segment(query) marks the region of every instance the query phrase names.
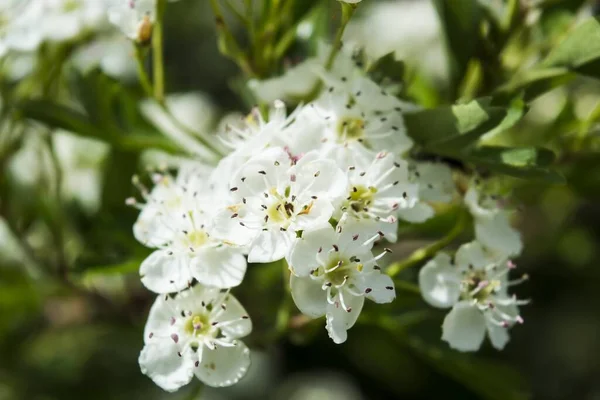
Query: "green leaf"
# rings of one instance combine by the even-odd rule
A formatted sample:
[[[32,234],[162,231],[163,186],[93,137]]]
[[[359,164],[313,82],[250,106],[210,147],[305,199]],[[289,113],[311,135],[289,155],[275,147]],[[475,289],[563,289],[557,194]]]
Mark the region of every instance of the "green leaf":
[[[445,36],[447,51],[450,61],[450,68],[453,82],[455,87],[463,78],[469,61],[477,51],[479,44],[479,28],[484,14],[477,0],[463,0],[457,1],[433,0],[441,22]]]
[[[554,88],[562,85],[573,79],[575,75],[569,72],[566,68],[560,67],[555,67],[541,68],[529,70],[522,75],[518,75],[508,83],[500,87],[496,90],[497,98],[509,99],[521,93],[525,101],[530,101]]]
[[[448,376],[461,383],[483,399],[492,400],[524,400],[532,397],[525,388],[525,384],[519,372],[509,366],[476,358],[462,354],[444,350],[427,344],[417,337],[409,337],[406,342],[412,351],[431,366],[443,374]]]
[[[487,168],[491,171],[523,179],[541,180],[553,183],[564,183],[564,178],[558,173],[548,168],[553,163],[555,156],[553,152],[547,149],[531,147],[525,147],[515,148],[496,146],[484,146],[472,150],[460,157],[464,160],[471,162],[479,166]]]
[[[592,18],[579,25],[567,34],[542,62],[542,66],[548,68],[559,67],[563,67],[576,72],[598,78],[600,78],[600,20],[597,18]]]
[[[367,72],[371,79],[378,83],[380,83],[387,79],[389,81],[393,83],[402,83],[405,69],[405,65],[402,61],[396,60],[394,52],[390,52],[375,61],[368,67]]]
[[[150,148],[160,149],[170,153],[177,153],[181,151],[173,142],[161,136],[146,134],[128,134],[115,128],[99,128],[91,121],[87,115],[60,104],[45,100],[29,100],[18,105],[20,112],[26,117],[37,121],[47,125],[52,128],[63,129],[82,136],[98,139],[106,142],[114,146],[119,150],[131,152],[138,152]]]
[[[466,104],[455,105],[417,111],[405,114],[405,121],[409,135],[419,144],[431,151],[444,154],[451,150],[462,149],[476,141],[480,136],[497,126],[505,117],[508,111],[503,107],[486,105],[487,100],[474,100]]]

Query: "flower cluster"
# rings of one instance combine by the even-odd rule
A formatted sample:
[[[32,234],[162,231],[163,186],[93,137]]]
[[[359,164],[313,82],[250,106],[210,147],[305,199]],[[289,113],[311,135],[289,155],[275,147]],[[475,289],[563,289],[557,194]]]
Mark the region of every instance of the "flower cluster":
[[[141,283],[159,295],[148,319],[140,366],[163,389],[174,390],[188,382],[194,374],[207,385],[222,386],[235,383],[249,367],[248,350],[239,339],[251,332],[250,318],[228,290],[242,284],[248,263],[267,263],[284,260],[289,270],[291,295],[298,309],[309,318],[325,317],[326,330],[334,343],[343,343],[361,313],[365,298],[377,303],[391,303],[396,296],[394,282],[380,262],[390,249],[379,244],[396,242],[399,221],[416,224],[435,216],[435,204],[455,201],[458,195],[452,170],[441,162],[417,162],[408,156],[413,144],[404,126],[404,112],[415,107],[398,99],[369,78],[349,57],[339,54],[331,72],[311,61],[311,72],[319,78],[323,91],[312,102],[300,106],[288,115],[284,103],[276,100],[266,116],[256,109],[239,123],[227,125],[219,138],[232,150],[213,167],[186,160],[176,176],[163,172],[152,173],[154,187],[149,191],[135,178],[144,200],[127,200],[142,211],[133,229],[138,241],[156,250],[140,265]],[[519,234],[510,226],[508,211],[473,182],[463,199],[474,218],[477,241],[461,247],[454,258],[441,252],[422,269],[419,282],[425,300],[436,307],[453,307],[444,322],[442,338],[454,348],[465,351],[478,349],[487,330],[494,346],[501,349],[509,338],[505,328],[522,320],[516,307],[523,303],[507,294],[507,272],[515,266],[508,258],[518,255],[522,248]]]

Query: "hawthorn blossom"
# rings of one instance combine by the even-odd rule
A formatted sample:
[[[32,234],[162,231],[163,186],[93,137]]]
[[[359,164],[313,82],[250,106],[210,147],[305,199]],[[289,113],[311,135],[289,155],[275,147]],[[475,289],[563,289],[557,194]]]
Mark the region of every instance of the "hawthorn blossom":
[[[464,197],[464,201],[473,216],[475,223],[475,235],[477,240],[489,249],[493,250],[506,257],[516,256],[521,253],[523,246],[522,240],[519,232],[511,226],[510,219],[510,212],[503,208],[501,200],[494,195],[490,195],[480,192],[475,185],[471,185]]]
[[[516,323],[522,323],[523,319],[519,314],[518,306],[528,303],[508,294],[508,287],[526,280],[526,275],[514,281],[508,281],[508,272],[516,267],[510,260],[498,259],[477,241],[460,246],[453,260],[448,254],[440,253],[423,267],[419,274],[419,285],[425,301],[437,308],[452,308],[445,318],[442,327],[442,340],[448,342],[451,348],[461,351],[475,351],[479,349],[486,334],[495,348],[501,350],[509,340],[508,328]]]
[[[159,386],[166,391],[173,392],[190,382],[194,375],[207,386],[221,387],[233,385],[244,376],[250,365],[249,349],[240,339],[248,335],[252,329],[252,324],[243,306],[228,291],[197,285],[172,297],[167,295],[158,297],[150,310],[144,333],[144,346],[138,358],[142,373],[148,376]]]
[[[419,185],[409,182],[409,170],[407,162],[387,152],[381,152],[367,158],[357,153],[354,149],[346,148],[344,152],[344,160],[338,158],[338,164],[347,171],[350,187],[346,198],[333,216],[339,220],[345,212],[348,218],[353,218],[360,222],[367,224],[374,224],[375,230],[384,232],[388,241],[395,242],[397,238],[398,216],[400,210],[409,215],[413,207],[417,204]],[[342,155],[341,151],[336,153]]]
[[[367,77],[355,73],[351,76],[324,75],[324,80],[326,87],[322,95],[307,107],[301,118],[308,120],[315,120],[321,122],[321,127],[310,132],[315,142],[344,144],[350,146],[363,146],[373,151],[387,151],[395,153],[402,153],[412,148],[412,140],[408,137],[404,123],[403,112],[407,107],[405,103],[388,93]]]
[[[227,288],[239,285],[245,275],[246,263],[242,250],[224,241],[213,237],[214,223],[212,210],[214,205],[209,192],[205,192],[193,174],[185,180],[174,182],[170,175],[155,174],[156,187],[152,194],[146,196],[146,205],[138,205],[143,209],[133,231],[140,242],[157,249],[142,262],[140,269],[141,281],[147,288],[157,293],[169,293],[179,291],[191,285],[194,278],[203,284],[223,288]],[[134,204],[138,202],[129,201]]]
[[[231,180],[229,189],[233,202],[220,213],[215,224],[219,235],[223,240],[243,246],[249,246],[248,262],[269,262],[278,260],[286,256],[298,231],[308,230],[329,221],[335,209],[335,204],[341,201],[347,193],[348,183],[345,175],[332,160],[320,159],[317,153],[307,153],[298,162],[283,149],[278,147],[272,147],[253,157],[236,172]]]
[[[426,162],[419,162],[409,166],[409,181],[418,184],[418,196],[420,201],[415,204],[412,208],[398,210],[398,215],[400,219],[413,223],[422,223],[435,215],[435,210],[429,203],[447,203],[452,200],[456,191],[452,176],[452,172],[450,168],[444,164],[440,163]]]
[[[338,224],[336,229],[327,224],[313,230],[304,231],[301,238],[296,239],[288,257],[288,261],[292,274],[290,280],[291,292],[295,303],[302,313],[312,318],[326,316],[326,328],[334,343],[343,343],[347,338],[347,332],[355,323],[362,309],[365,297],[377,303],[390,303],[395,297],[395,290],[393,281],[389,276],[382,273],[377,263],[390,250],[386,249],[375,257],[371,251],[374,242],[382,237],[383,233],[373,233],[367,225],[348,220]]]
[[[156,17],[156,0],[112,0],[112,4],[108,10],[108,17],[111,23],[118,27],[127,37],[134,41],[142,44],[149,42],[151,38],[153,25]]]

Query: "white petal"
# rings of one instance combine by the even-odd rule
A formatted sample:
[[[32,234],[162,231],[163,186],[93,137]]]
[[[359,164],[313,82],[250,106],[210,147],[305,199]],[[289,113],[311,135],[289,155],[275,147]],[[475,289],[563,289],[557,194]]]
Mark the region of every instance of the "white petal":
[[[445,308],[451,307],[459,300],[460,292],[460,277],[458,269],[452,265],[450,256],[444,253],[438,253],[435,257],[426,264],[419,272],[419,286],[424,299],[428,303],[434,307]]]
[[[220,329],[227,338],[237,339],[249,335],[252,330],[252,321],[248,318],[241,318],[244,317],[248,317],[247,312],[241,304],[233,295],[229,294],[223,303],[225,310],[219,313],[215,321],[220,322],[229,322],[220,326]],[[228,321],[235,321],[233,323]]]
[[[205,347],[202,353],[202,359],[199,366],[195,370],[195,376],[208,386],[219,387],[230,386],[238,382],[246,373],[250,365],[250,352],[246,345],[240,341],[236,341],[234,346],[230,347],[218,346],[213,350]]]
[[[306,230],[313,229],[328,222],[334,212],[334,208],[329,200],[323,198],[319,198],[315,200],[311,200],[308,212],[301,215],[297,215],[293,226],[294,230]]]
[[[179,291],[185,289],[192,280],[191,273],[189,267],[189,258],[187,254],[173,254],[169,255],[167,250],[156,250],[142,262],[140,269],[141,282],[150,290],[156,293],[170,293]]]
[[[452,175],[452,170],[444,164],[424,162],[416,164],[416,170],[418,173],[419,190],[420,198],[425,201],[442,202],[450,202],[452,199],[456,191]]]
[[[355,278],[355,283],[360,292],[365,293],[366,297],[377,303],[389,303],[393,301],[395,297],[395,290],[393,281],[390,276],[383,274],[377,271],[360,274]]]
[[[508,342],[509,340],[508,328],[489,322],[487,322],[487,330],[488,336],[491,342],[492,346],[498,350],[502,350]]]
[[[166,303],[174,300],[165,300],[163,295],[158,295],[151,308],[148,316],[144,331],[144,342],[147,344],[152,342],[151,337],[166,337],[170,331],[170,322],[174,312],[172,306]]]
[[[316,260],[316,256],[319,250],[324,251],[331,249],[334,243],[335,235],[334,230],[329,224],[325,224],[316,229],[303,232],[302,238],[295,239],[293,246],[287,259],[293,273],[298,276],[308,276],[310,271],[318,267]]]
[[[146,344],[142,350],[139,357],[139,362],[142,373],[148,376],[159,386],[166,391],[173,392],[190,382],[194,372],[194,365],[192,360],[190,351],[185,351],[181,357],[177,354],[180,350],[178,346],[171,340],[164,340]]]
[[[231,188],[238,188],[232,192],[238,198],[260,195],[264,192],[268,192],[270,188],[277,187],[280,180],[288,181],[289,177],[287,173],[290,165],[290,159],[288,153],[281,148],[277,147],[273,147],[267,149],[248,160],[235,174],[231,180],[230,185]]]
[[[294,301],[299,310],[304,314],[312,318],[317,318],[322,316],[326,313],[327,305],[326,291],[322,290],[322,284],[313,280],[309,277],[297,277],[292,274],[290,278],[291,293]]]
[[[520,233],[511,226],[507,212],[499,212],[491,218],[477,218],[475,222],[475,234],[477,239],[488,248],[499,251],[508,257],[518,255],[521,253],[523,246]]]
[[[248,257],[248,262],[255,263],[265,263],[279,260],[285,257],[288,253],[292,240],[291,236],[296,234],[292,232],[270,231],[261,231],[250,245],[250,251]]]
[[[248,228],[246,224],[242,225],[240,219],[232,216],[237,213],[241,216],[246,210],[242,207],[239,209],[235,208],[234,210],[228,208],[218,211],[214,218],[211,232],[215,238],[232,243],[239,246],[245,246],[251,243],[256,236],[258,232],[257,230]]]
[[[397,212],[399,218],[408,222],[415,223],[420,223],[424,222],[434,216],[435,212],[433,208],[429,205],[423,202],[418,202],[412,208],[399,209]]]
[[[297,174],[297,181],[293,188],[292,193],[297,195],[300,198],[313,196],[322,197],[329,200],[334,203],[338,200],[341,200],[347,196],[349,184],[346,175],[337,165],[334,161],[320,159],[308,162],[304,162],[305,157],[307,161],[311,158],[310,152],[299,161],[297,165],[291,169],[291,173]]]
[[[334,302],[334,304],[328,304],[326,318],[326,328],[331,339],[337,344],[345,342],[347,338],[347,330],[351,328],[355,323],[362,309],[364,302],[364,296],[353,296],[345,293],[344,300],[344,304],[352,310],[349,312],[343,308],[339,301]]]
[[[483,269],[491,262],[491,258],[487,257],[485,251],[479,242],[473,241],[474,242],[467,243],[461,246],[457,251],[455,257],[455,262],[459,269],[464,270],[469,269],[472,267],[476,269]]]
[[[469,351],[475,351],[479,349],[485,336],[486,328],[485,319],[480,310],[475,306],[466,301],[461,301],[455,305],[445,318],[442,327],[442,340],[448,342],[451,348],[464,352]]]
[[[201,283],[205,285],[221,288],[229,288],[237,286],[242,282],[246,269],[246,260],[239,250],[225,246],[217,248],[212,248],[202,249],[197,252],[190,265],[190,269],[193,276]]]

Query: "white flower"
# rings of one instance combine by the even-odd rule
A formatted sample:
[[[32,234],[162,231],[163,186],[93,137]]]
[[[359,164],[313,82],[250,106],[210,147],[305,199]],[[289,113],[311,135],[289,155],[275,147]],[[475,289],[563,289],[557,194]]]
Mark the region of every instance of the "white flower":
[[[390,153],[382,152],[366,157],[355,149],[343,146],[339,149],[332,152],[337,155],[338,165],[346,170],[350,185],[349,193],[341,206],[333,216],[340,221],[342,214],[347,213],[347,218],[353,218],[360,221],[373,224],[373,232],[381,231],[385,234],[388,241],[395,242],[397,238],[397,217],[400,211],[410,215],[412,209],[417,203],[419,185],[409,182],[409,172],[408,163]]]
[[[429,202],[440,202],[447,203],[452,200],[456,191],[452,176],[452,172],[450,168],[444,164],[440,163],[424,162],[419,162],[410,166],[410,181],[418,184],[419,191],[418,193],[419,201],[412,208],[398,210],[398,214],[399,218],[412,223],[421,223],[434,216],[435,211]]]
[[[477,240],[489,249],[497,252],[501,255],[508,257],[519,255],[522,251],[523,245],[520,234],[517,230],[512,227],[510,223],[510,212],[501,208],[501,202],[493,195],[481,194],[473,184],[465,195],[464,200],[475,220],[475,233]]]
[[[218,387],[233,385],[244,376],[250,365],[249,350],[244,343],[238,340],[251,332],[252,324],[243,306],[229,292],[199,285],[178,294],[173,298],[166,296],[159,296],[150,310],[144,333],[144,347],[140,354],[139,361],[142,373],[146,374],[162,389],[172,392],[189,383],[194,375],[206,385]]]
[[[311,129],[304,135],[310,135],[313,142],[345,144],[351,146],[363,146],[373,151],[387,151],[398,154],[409,150],[412,146],[412,140],[407,136],[402,112],[406,109],[407,105],[388,93],[368,78],[357,73],[350,76],[341,76],[325,74],[324,79],[326,87],[324,92],[319,98],[309,105],[299,118],[311,121],[317,121],[322,125],[317,129]]]
[[[115,25],[129,38],[139,43],[147,43],[151,38],[153,25],[155,21],[155,17],[156,0],[113,0],[113,4],[108,10],[108,17],[111,23]]]
[[[43,40],[43,36],[38,24],[44,13],[44,8],[32,1],[14,0],[5,0],[0,3],[0,57],[4,56],[9,50],[13,50],[27,52],[35,50]]]
[[[85,73],[87,73],[94,68],[99,67],[106,75],[127,81],[133,81],[137,76],[137,72],[133,56],[134,49],[132,42],[120,34],[114,34],[109,36],[100,38],[81,48],[74,54],[73,59],[74,65]]]
[[[375,241],[382,236],[378,233],[372,234],[366,230],[364,225],[351,220],[347,223],[340,223],[335,230],[328,224],[314,230],[304,231],[301,238],[296,239],[288,260],[292,274],[290,282],[293,299],[301,312],[313,319],[326,315],[326,329],[335,343],[343,343],[347,338],[347,330],[353,326],[359,315],[366,297],[378,303],[390,303],[395,297],[394,283],[391,278],[381,272],[376,262],[390,250],[386,250],[378,256],[373,256],[371,249]]]
[[[448,342],[452,348],[462,351],[475,351],[481,347],[486,331],[493,346],[498,349],[503,349],[509,339],[507,328],[516,322],[522,323],[517,306],[528,303],[506,293],[508,287],[528,279],[526,275],[515,281],[508,281],[508,272],[516,266],[511,261],[496,258],[478,242],[471,242],[460,247],[455,256],[454,261],[446,253],[440,253],[423,267],[419,274],[419,285],[424,298],[432,306],[440,308],[453,308],[444,320],[442,339]]]
[[[307,153],[296,163],[283,148],[275,147],[268,149],[252,158],[237,171],[230,182],[230,189],[234,203],[223,210],[216,224],[223,239],[241,245],[249,245],[248,262],[269,262],[284,258],[292,244],[297,231],[306,230],[327,222],[334,212],[334,204],[344,198],[347,192],[348,184],[345,174],[330,160],[319,159],[317,153]]]
[[[134,227],[135,237],[149,247],[158,248],[141,264],[140,271],[142,283],[149,289],[158,293],[169,293],[179,291],[191,285],[193,278],[203,284],[223,288],[227,288],[239,285],[245,275],[246,261],[241,250],[213,236],[214,225],[213,214],[215,200],[199,182],[201,177],[190,173],[175,181],[168,175],[155,174],[154,178],[157,184],[153,192],[144,196],[147,202],[144,206],[138,205],[143,209]],[[130,200],[133,205],[138,203]]]

